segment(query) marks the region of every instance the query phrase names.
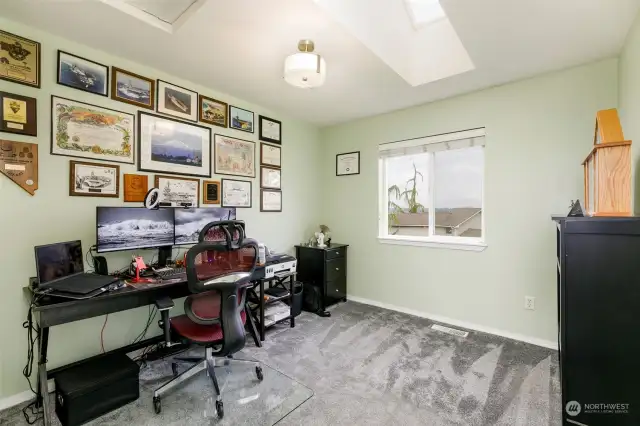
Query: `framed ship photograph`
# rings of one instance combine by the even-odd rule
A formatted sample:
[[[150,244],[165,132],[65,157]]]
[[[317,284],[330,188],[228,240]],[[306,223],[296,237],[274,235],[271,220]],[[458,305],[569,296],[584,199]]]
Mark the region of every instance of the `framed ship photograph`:
[[[202,95],[199,96],[199,121],[225,128],[228,126],[228,104]]]
[[[246,110],[230,105],[229,108],[229,116],[230,122],[229,127],[234,129],[251,133],[254,133],[254,113],[250,111]]]
[[[58,49],[57,70],[57,83],[66,86],[83,91],[103,96],[108,96],[109,67],[93,61],[59,50]]]
[[[157,81],[157,97],[156,110],[160,113],[169,115],[186,120],[196,122],[198,121],[198,102],[199,98],[197,92],[172,84],[159,79]]]
[[[214,169],[214,174],[220,174],[255,178],[255,142],[230,137],[217,134],[214,137],[215,154]]]
[[[52,111],[51,154],[131,164],[135,163],[134,149],[135,115],[59,97],[52,95],[51,107]]]
[[[159,189],[160,193],[159,200],[160,206],[173,207],[183,207],[187,204],[191,207],[199,207],[200,182],[199,179],[183,178],[159,175],[155,175],[155,187]]]
[[[252,206],[252,181],[246,181],[230,179],[221,179],[222,196],[221,194],[222,202],[222,207],[251,208]]]
[[[33,98],[4,92],[0,92],[0,132],[12,133],[30,136],[37,136],[37,100]]]
[[[169,173],[188,176],[211,177],[211,161],[212,155],[211,128],[139,111],[138,116],[138,171]]]
[[[99,163],[91,163],[70,160],[70,177],[69,196],[83,196],[106,197],[119,198],[119,182],[120,168],[118,165],[114,165]]]
[[[259,169],[261,170],[261,187],[264,188],[281,190],[281,169],[263,166]]]
[[[146,77],[112,66],[111,69],[111,98],[119,101],[140,107],[153,110],[155,97],[155,81]]]
[[[281,144],[282,142],[281,134],[282,130],[282,124],[280,121],[259,115],[259,138],[260,140],[276,144]]]
[[[260,212],[282,212],[282,192],[280,191],[261,189],[261,199]]]
[[[220,181],[215,181],[203,180],[203,204],[220,204]]]
[[[276,167],[281,168],[281,148],[277,146],[269,145],[261,142],[261,147],[260,164],[266,166]]]
[[[38,88],[40,88],[41,82],[41,43],[21,37],[4,31],[0,31],[0,78],[8,81]]]

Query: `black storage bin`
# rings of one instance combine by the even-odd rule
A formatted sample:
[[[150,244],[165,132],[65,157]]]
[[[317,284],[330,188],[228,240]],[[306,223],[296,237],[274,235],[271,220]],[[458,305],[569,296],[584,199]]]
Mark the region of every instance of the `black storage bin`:
[[[303,291],[302,304],[305,311],[316,313],[322,309],[323,303],[323,296],[321,288],[311,283],[305,282],[303,284]]]
[[[98,358],[68,369],[61,372],[55,376],[56,394],[56,413],[63,426],[76,426],[82,424],[138,399],[139,395],[139,365],[124,354],[114,354]]]
[[[293,295],[291,307],[291,314],[294,318],[300,315],[302,311],[303,301],[303,283],[295,281],[293,285]]]

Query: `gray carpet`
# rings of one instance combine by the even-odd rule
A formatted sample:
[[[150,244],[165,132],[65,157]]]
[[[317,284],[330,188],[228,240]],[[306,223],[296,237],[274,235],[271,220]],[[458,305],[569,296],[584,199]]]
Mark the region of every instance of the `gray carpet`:
[[[230,417],[235,407],[226,409],[225,424],[257,424],[285,426],[312,425],[448,425],[551,426],[560,425],[561,408],[557,353],[548,349],[474,332],[464,339],[429,329],[431,321],[348,301],[332,309],[332,318],[322,318],[306,312],[297,319],[294,330],[283,324],[269,332],[263,348],[255,348],[250,340],[244,352],[273,368],[271,382],[265,378],[263,397],[269,392],[284,397],[257,403],[256,410],[268,408],[268,415],[248,414],[243,417]],[[91,424],[96,425],[119,424],[144,425],[203,424],[221,424],[215,417],[210,386],[205,376],[186,387],[183,395],[163,405],[163,416],[154,416],[148,396]],[[166,375],[167,363],[153,363],[142,376],[143,391],[156,385],[159,376]],[[0,414],[0,424],[16,426],[24,424],[18,411],[14,409]]]

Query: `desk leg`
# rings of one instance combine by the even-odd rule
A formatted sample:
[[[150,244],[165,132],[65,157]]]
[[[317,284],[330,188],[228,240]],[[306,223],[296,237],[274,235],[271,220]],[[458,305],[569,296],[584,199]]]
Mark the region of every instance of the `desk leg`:
[[[258,334],[253,315],[251,310],[248,305],[249,304],[246,304],[245,309],[247,320],[249,324],[249,330],[254,340],[256,347],[262,347],[262,345],[260,339],[258,338]]]
[[[265,302],[264,298],[265,294],[265,287],[264,289],[265,284],[264,280],[261,280],[260,285],[260,298],[259,303],[260,321],[260,340],[263,341],[265,340]]]
[[[38,377],[38,387],[37,406],[42,407],[43,413],[43,425],[48,426],[51,424],[51,416],[49,400],[47,372],[46,367],[49,332],[49,327],[40,328],[39,343]]]
[[[292,308],[293,310],[294,304],[294,292],[295,288],[293,275],[291,276],[290,277],[290,286],[289,290],[290,294],[290,312]],[[295,317],[291,314],[290,321],[290,327],[293,328],[295,327]]]

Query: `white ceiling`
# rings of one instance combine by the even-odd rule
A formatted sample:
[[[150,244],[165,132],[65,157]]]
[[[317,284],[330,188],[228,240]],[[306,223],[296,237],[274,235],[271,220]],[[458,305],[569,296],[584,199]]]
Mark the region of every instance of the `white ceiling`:
[[[449,19],[475,66],[474,70],[413,88],[339,23],[312,0],[208,0],[172,34],[147,24],[99,1],[2,0],[2,16],[143,63],[189,80],[321,125],[326,125],[403,108],[604,58],[617,56],[638,10],[640,0],[441,0]],[[303,38],[314,39],[317,51],[327,59],[328,73],[326,84],[319,89],[303,90],[288,86],[281,77],[284,58],[296,50],[297,41]],[[156,0],[170,3],[174,0]],[[380,3],[370,0],[372,6]]]

